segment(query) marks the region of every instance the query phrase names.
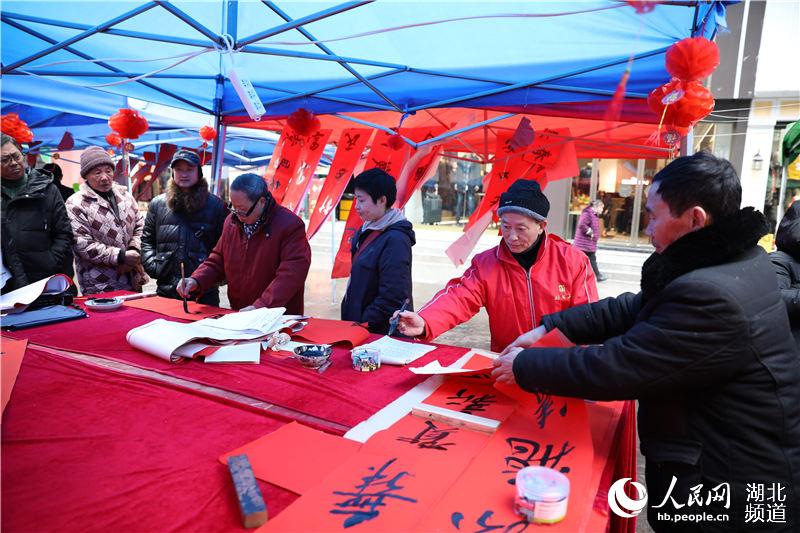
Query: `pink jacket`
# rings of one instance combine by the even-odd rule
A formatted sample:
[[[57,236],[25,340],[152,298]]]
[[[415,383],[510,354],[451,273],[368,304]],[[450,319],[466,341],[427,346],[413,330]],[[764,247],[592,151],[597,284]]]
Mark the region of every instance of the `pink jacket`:
[[[492,351],[500,352],[521,334],[529,331],[540,324],[542,316],[575,306],[595,301],[598,297],[594,275],[586,256],[556,236],[543,233],[544,241],[541,246],[535,263],[528,272],[515,260],[504,241],[497,246],[475,256],[470,266],[460,278],[454,278],[419,311],[426,324],[423,340],[429,341],[475,315],[484,306],[489,316]]]

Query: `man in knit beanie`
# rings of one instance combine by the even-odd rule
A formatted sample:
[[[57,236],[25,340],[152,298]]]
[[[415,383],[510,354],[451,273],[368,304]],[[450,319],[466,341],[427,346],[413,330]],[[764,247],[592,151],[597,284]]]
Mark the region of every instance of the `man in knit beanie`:
[[[535,180],[516,180],[500,198],[497,211],[501,225],[502,240],[499,245],[475,256],[470,266],[461,277],[452,280],[416,313],[407,311],[400,314],[398,328],[401,333],[429,341],[459,324],[468,320],[484,306],[488,312],[491,337],[491,350],[499,352],[519,336],[539,324],[542,316],[574,306],[595,301],[597,297],[595,278],[586,256],[559,238],[546,232],[550,203]]]
[[[114,183],[114,162],[106,151],[97,146],[91,146],[81,154],[81,175],[85,180],[78,192],[68,198],[66,206],[74,236],[73,249],[75,253],[78,281],[84,295],[116,290],[127,290],[140,291],[142,286],[148,279],[141,264],[140,251],[144,218],[139,212],[137,202],[126,188]]]

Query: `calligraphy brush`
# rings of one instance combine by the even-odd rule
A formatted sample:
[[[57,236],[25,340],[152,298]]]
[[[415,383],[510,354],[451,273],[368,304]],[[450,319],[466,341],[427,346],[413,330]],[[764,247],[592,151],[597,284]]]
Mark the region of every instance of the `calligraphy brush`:
[[[190,314],[190,312],[188,306],[188,302],[186,294],[186,287],[184,287],[183,305],[183,309],[186,314]],[[182,281],[186,279],[185,275],[185,271],[184,264],[183,262],[180,263],[181,275],[181,279]]]
[[[390,326],[387,335],[390,336],[394,333],[397,327],[398,323],[400,319],[400,314],[406,310],[409,303],[410,303],[410,299],[406,298],[403,303],[396,317],[391,319],[390,320]]]

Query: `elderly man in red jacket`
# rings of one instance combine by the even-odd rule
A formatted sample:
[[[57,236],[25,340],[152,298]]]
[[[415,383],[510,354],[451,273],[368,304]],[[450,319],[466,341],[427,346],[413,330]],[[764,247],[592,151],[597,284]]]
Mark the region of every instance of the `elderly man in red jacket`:
[[[302,220],[290,211],[276,203],[263,179],[255,174],[244,174],[237,177],[231,185],[229,210],[233,213],[225,222],[221,237],[207,259],[189,277],[180,281],[176,289],[181,297],[201,294],[227,279],[229,300],[233,309],[244,310],[266,307],[285,307],[288,314],[303,314],[304,286],[311,260],[311,253]]]
[[[498,352],[523,333],[538,325],[543,315],[597,300],[597,292],[594,274],[585,255],[559,238],[545,231],[549,209],[549,202],[537,182],[530,180],[517,180],[500,198],[498,212],[501,223],[502,240],[499,245],[475,256],[471,265],[460,278],[453,279],[418,312],[401,312],[398,328],[403,335],[419,337],[427,342],[475,315],[484,306],[489,316],[492,350]]]

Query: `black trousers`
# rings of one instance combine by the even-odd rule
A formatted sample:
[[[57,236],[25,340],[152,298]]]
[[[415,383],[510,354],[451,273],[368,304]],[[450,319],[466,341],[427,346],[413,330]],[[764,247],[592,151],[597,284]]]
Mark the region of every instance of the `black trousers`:
[[[596,253],[594,252],[590,252],[584,251],[584,252],[588,257],[590,261],[591,266],[596,277],[599,277],[600,275],[599,269],[596,260]]]

